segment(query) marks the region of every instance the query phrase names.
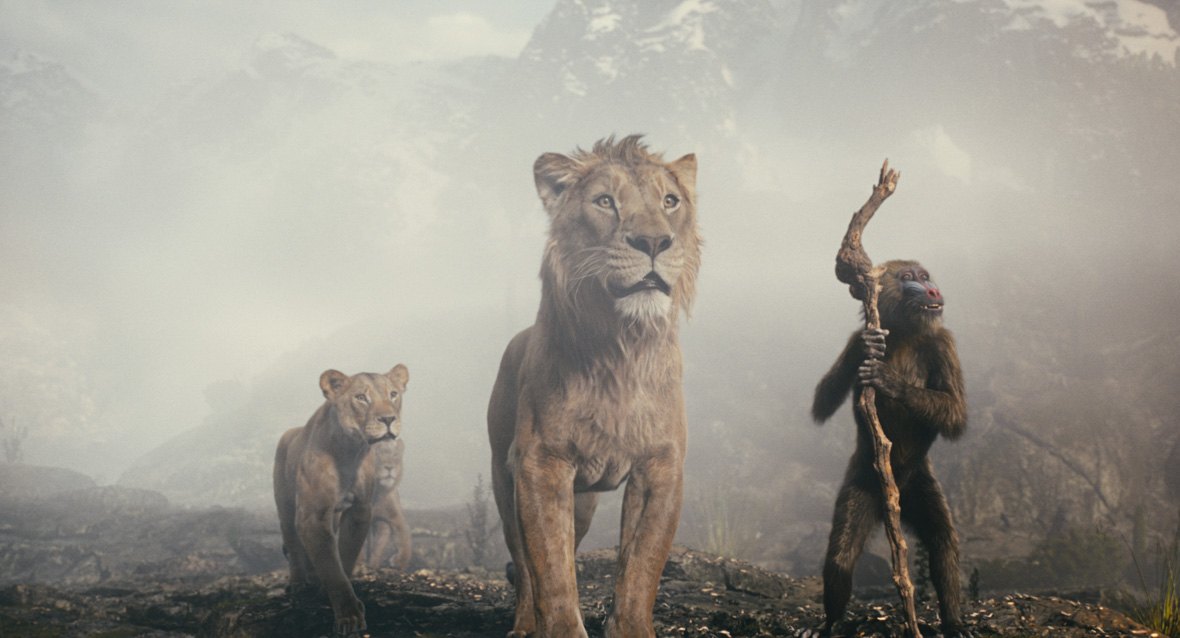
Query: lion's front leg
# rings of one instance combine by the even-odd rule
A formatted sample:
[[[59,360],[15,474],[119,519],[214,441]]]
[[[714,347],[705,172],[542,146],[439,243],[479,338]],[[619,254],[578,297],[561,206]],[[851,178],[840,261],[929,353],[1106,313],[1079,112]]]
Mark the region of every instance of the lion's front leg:
[[[607,622],[605,634],[609,638],[653,637],[652,612],[660,577],[670,551],[680,515],[683,484],[683,454],[670,453],[647,461],[634,469],[626,485],[624,496],[622,529],[619,553],[619,576],[615,586],[614,608]]]
[[[525,564],[531,585],[536,621],[536,634],[538,638],[586,637],[579,608],[574,557],[574,485],[575,467],[567,461],[539,452],[523,457],[518,466],[515,495],[517,519],[523,543]]]

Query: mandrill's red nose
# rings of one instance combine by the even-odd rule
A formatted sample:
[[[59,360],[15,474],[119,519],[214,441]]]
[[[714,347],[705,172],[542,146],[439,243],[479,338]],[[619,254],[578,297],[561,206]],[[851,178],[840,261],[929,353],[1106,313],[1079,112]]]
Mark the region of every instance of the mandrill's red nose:
[[[941,303],[943,298],[938,288],[930,284],[926,284],[926,294],[931,301]]]

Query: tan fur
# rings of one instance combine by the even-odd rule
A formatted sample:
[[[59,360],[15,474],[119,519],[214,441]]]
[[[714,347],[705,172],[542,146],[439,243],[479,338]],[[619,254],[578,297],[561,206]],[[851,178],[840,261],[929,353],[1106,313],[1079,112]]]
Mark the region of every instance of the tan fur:
[[[411,534],[401,504],[398,489],[403,473],[404,440],[399,439],[380,441],[373,446],[376,477],[371,526],[366,548],[368,566],[375,569],[386,566],[388,562],[387,550],[390,540],[394,540],[396,552],[393,562],[394,568],[405,571],[411,558]]]
[[[701,249],[695,210],[696,159],[692,154],[667,164],[632,136],[615,143],[613,138],[597,142],[590,153],[579,149],[571,156],[543,154],[533,166],[537,190],[550,218],[550,234],[541,266],[542,296],[536,323],[513,338],[504,355],[488,409],[494,492],[515,567],[516,615],[512,636],[586,636],[577,599],[573,555],[593,516],[599,491],[613,490],[626,480],[614,607],[605,627],[606,636],[653,636],[651,614],[658,583],[678,523],[682,494],[686,425],[678,335],[680,311],[690,311]],[[620,299],[619,294],[639,284],[653,271],[667,288],[645,289]]]
[[[337,635],[365,630],[364,606],[355,595],[349,579],[369,529],[375,480],[374,460],[370,450],[374,443],[398,436],[401,430],[400,416],[402,397],[409,376],[406,367],[400,364],[385,374],[362,373],[350,377],[331,369],[321,375],[320,386],[326,400],[303,427],[290,429],[280,438],[274,465],[274,491],[285,551],[289,563],[291,593],[296,594],[306,586],[319,583],[331,600]]]

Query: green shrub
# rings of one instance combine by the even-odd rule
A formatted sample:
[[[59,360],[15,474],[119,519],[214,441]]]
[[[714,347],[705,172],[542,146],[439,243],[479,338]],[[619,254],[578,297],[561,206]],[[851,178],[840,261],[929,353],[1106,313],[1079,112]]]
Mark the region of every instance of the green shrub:
[[[1157,558],[1154,575],[1155,587],[1151,586],[1139,563],[1138,554],[1133,554],[1143,593],[1143,599],[1133,598],[1129,599],[1126,604],[1128,616],[1155,631],[1167,636],[1180,636],[1180,559],[1177,540],[1173,540],[1170,547],[1157,547]]]
[[[748,493],[728,490],[718,486],[697,496],[693,503],[699,522],[698,532],[701,549],[717,555],[734,558],[746,557],[753,548],[759,536],[760,508],[757,499]]]

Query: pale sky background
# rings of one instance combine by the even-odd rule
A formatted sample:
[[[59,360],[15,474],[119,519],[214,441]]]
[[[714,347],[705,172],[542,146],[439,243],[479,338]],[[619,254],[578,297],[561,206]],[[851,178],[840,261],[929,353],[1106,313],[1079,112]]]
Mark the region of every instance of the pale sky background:
[[[554,0],[513,0],[505,2],[482,0],[369,0],[340,3],[275,0],[250,1],[218,0],[196,3],[156,2],[149,0],[83,2],[44,0],[0,0],[0,56],[7,60],[20,50],[32,51],[60,61],[88,78],[103,78],[103,89],[124,91],[109,98],[138,100],[149,97],[175,78],[193,78],[216,74],[240,65],[254,42],[264,33],[295,33],[348,59],[391,63],[435,59],[452,59],[485,54],[515,57],[526,43],[534,28],[553,6]]]

